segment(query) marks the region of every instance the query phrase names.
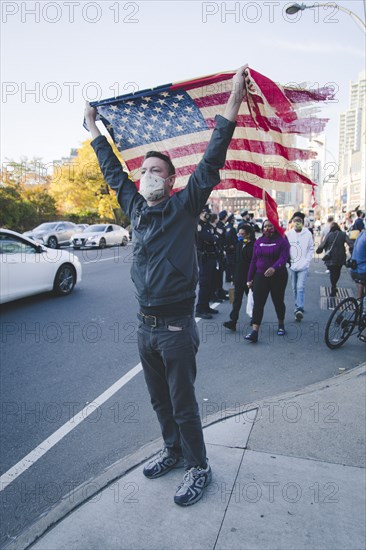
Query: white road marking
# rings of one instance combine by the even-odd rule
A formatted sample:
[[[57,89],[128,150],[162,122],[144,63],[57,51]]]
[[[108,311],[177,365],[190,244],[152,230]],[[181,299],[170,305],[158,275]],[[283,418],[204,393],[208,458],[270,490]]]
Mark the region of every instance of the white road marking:
[[[40,458],[63,438],[69,433],[106,401],[112,396],[142,370],[142,365],[139,363],[127,373],[118,380],[104,392],[73,417],[39,445],[14,466],[6,472],[0,478],[0,491],[4,490],[7,486],[34,464]]]
[[[94,260],[93,260],[82,262],[82,265],[93,263],[96,263],[100,262],[114,260],[117,264],[118,262],[118,258],[116,262],[116,257],[110,257],[112,258],[107,258],[103,259],[101,258]]]
[[[141,362],[133,368],[118,380],[104,392],[91,402],[83,409],[57,430],[21,460],[0,477],[0,492],[3,490],[18,477],[28,469],[38,460],[62,439],[98,408],[138,374],[142,369]],[[214,303],[211,307],[215,308],[220,304]],[[200,322],[200,318],[196,318],[196,322]]]

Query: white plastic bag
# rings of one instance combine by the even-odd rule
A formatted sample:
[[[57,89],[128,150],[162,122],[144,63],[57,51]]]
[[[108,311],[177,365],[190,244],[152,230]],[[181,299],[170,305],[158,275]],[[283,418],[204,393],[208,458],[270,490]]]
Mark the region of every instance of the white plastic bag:
[[[252,317],[254,302],[253,294],[252,289],[249,289],[248,295],[247,297],[246,312],[249,317]]]

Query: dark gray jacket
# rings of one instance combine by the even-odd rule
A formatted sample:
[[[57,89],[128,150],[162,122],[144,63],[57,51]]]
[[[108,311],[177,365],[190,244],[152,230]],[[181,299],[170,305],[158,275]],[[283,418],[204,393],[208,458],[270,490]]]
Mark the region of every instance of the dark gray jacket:
[[[316,251],[319,254],[324,251],[329,252],[331,248],[331,258],[324,262],[327,267],[336,265],[341,266],[345,264],[346,260],[346,255],[345,244],[352,248],[353,244],[349,237],[342,231],[337,230],[333,231],[330,231],[326,236],[323,242],[321,243]]]
[[[198,278],[196,245],[196,236],[198,217],[212,190],[220,181],[219,169],[224,166],[227,149],[232,137],[235,127],[234,123],[219,115],[216,118],[216,125],[205,153],[189,180],[185,188],[153,207],[149,207],[143,197],[139,194],[135,185],[128,177],[105,137],[100,135],[91,142],[95,151],[104,177],[111,188],[117,192],[118,202],[131,221],[134,249],[131,273],[140,305],[148,307],[168,304],[182,301],[194,297]]]

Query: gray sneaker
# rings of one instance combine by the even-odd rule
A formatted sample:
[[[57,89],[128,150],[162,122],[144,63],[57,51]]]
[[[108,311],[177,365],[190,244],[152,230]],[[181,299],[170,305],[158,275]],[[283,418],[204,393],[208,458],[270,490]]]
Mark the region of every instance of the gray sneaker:
[[[300,322],[303,318],[303,312],[299,309],[295,311],[295,320]]]
[[[157,478],[167,473],[171,470],[175,468],[180,468],[184,466],[184,462],[182,457],[173,452],[172,450],[167,448],[163,448],[156,457],[153,458],[143,469],[143,473],[147,478],[152,479]]]
[[[181,506],[188,506],[193,504],[202,498],[203,494],[204,488],[208,486],[212,479],[212,471],[207,461],[207,465],[205,469],[198,467],[194,467],[186,471],[182,482],[178,487],[177,491],[174,497],[174,502]]]

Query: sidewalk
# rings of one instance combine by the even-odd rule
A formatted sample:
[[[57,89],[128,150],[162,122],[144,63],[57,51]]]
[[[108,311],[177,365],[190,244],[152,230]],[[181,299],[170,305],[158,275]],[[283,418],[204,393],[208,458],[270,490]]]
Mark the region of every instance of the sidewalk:
[[[362,365],[326,381],[249,406],[235,416],[224,418],[217,417],[217,422],[205,428],[204,433],[214,478],[201,501],[188,508],[177,507],[172,500],[184,470],[175,470],[156,480],[148,480],[143,476],[141,464],[105,488],[62,520],[31,546],[32,550],[93,549],[179,550],[244,549],[336,549],[359,550],[365,549],[365,396],[366,366]]]

